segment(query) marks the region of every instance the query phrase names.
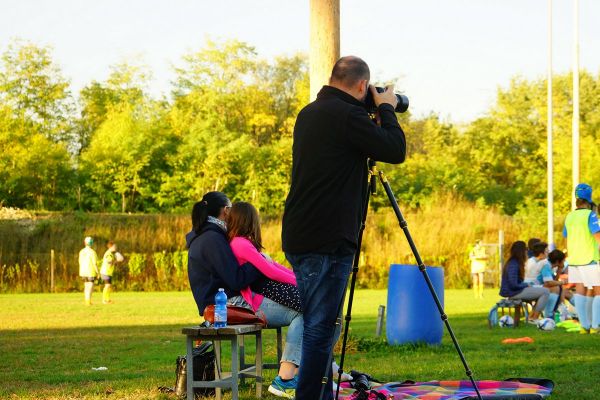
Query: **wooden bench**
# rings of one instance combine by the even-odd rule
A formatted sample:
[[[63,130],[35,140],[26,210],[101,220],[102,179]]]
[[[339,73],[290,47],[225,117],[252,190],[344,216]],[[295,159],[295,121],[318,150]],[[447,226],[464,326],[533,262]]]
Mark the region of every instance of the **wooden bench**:
[[[256,398],[262,398],[262,371],[263,367],[262,352],[262,325],[258,324],[250,325],[231,325],[224,328],[202,327],[198,326],[182,328],[182,333],[186,335],[187,381],[187,400],[194,400],[194,388],[215,388],[217,400],[222,398],[221,388],[232,388],[232,400],[238,400],[239,388],[239,378],[252,378],[256,380]],[[209,340],[213,342],[215,350],[215,381],[194,381],[192,354],[193,346],[195,340]],[[254,336],[256,340],[256,355],[254,364],[243,364],[244,368],[240,368],[241,363],[240,354],[240,339],[242,344],[244,336]],[[221,341],[231,341],[231,372],[223,372],[221,366]]]
[[[527,322],[529,315],[528,302],[521,300],[515,300],[507,298],[503,298],[496,304],[499,311],[498,315],[510,315],[513,319],[514,323],[514,327],[518,327],[520,323],[521,315],[522,310],[525,322]]]
[[[273,328],[267,327],[263,327],[263,330],[268,329],[276,329],[276,344],[277,358],[276,363],[262,363],[262,369],[279,369],[279,364],[281,360],[283,344],[282,343],[282,328],[280,327]],[[245,352],[244,335],[239,336],[239,343],[240,365],[240,370],[246,369],[254,364],[245,363]],[[244,384],[244,377],[241,377],[241,383]]]

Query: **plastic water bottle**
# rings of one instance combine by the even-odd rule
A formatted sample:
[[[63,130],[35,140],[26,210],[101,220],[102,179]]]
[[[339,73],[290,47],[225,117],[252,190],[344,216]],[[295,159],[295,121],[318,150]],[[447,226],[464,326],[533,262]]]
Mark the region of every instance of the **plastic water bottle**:
[[[554,316],[554,320],[556,323],[561,322],[560,312],[557,310],[556,312],[555,310]]]
[[[569,312],[567,306],[564,304],[560,304],[558,309],[560,313],[560,320],[563,321],[569,319]]]
[[[227,296],[225,293],[223,288],[219,288],[217,293],[215,296],[215,301],[214,324],[214,328],[222,328],[227,326]]]

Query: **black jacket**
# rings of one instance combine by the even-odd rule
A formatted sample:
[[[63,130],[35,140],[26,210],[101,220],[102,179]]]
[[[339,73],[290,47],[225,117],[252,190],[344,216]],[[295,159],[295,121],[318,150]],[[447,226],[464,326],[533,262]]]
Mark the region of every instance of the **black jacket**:
[[[224,288],[228,298],[239,295],[240,290],[248,286],[262,275],[252,264],[246,263],[240,267],[232,251],[224,231],[215,224],[206,222],[198,235],[193,230],[186,235],[186,242],[188,249],[188,275],[191,289],[198,308],[199,314],[203,316],[204,308],[210,304],[214,304],[214,297],[219,288]]]
[[[361,210],[367,186],[367,158],[394,164],[404,162],[406,150],[405,136],[398,122],[392,106],[388,104],[381,104],[378,110],[381,117],[381,128],[371,121],[362,103],[346,92],[330,86],[324,86],[319,93],[316,100],[305,107],[298,115],[294,130],[292,180],[284,211],[282,236],[283,250],[292,254],[311,253],[329,253],[355,251],[357,244],[357,238],[361,220]]]

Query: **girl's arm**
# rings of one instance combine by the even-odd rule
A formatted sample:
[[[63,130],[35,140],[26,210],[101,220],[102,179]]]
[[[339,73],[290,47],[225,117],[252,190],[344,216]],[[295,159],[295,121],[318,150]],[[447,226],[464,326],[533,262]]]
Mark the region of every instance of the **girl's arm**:
[[[278,263],[274,261],[271,261],[272,265],[276,267],[282,272],[286,274],[288,274],[294,277],[295,280],[295,275],[293,271]]]
[[[240,267],[226,239],[222,235],[212,232],[206,232],[198,240],[199,243],[206,243],[203,249],[204,257],[207,261],[210,269],[224,281],[230,290],[239,291],[247,287],[260,277],[260,272],[251,265],[245,262]]]
[[[266,259],[261,254],[248,239],[240,237],[236,237],[230,242],[233,252],[240,261],[249,262],[253,265],[266,276],[271,279],[280,282],[296,285],[296,280],[293,272],[282,266],[274,262],[270,262]]]

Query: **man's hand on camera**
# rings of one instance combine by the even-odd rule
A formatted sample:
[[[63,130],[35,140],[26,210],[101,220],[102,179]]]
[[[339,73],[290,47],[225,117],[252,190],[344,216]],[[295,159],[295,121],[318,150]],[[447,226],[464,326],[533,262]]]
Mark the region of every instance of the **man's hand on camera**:
[[[394,92],[394,85],[390,85],[386,86],[386,90],[382,93],[378,93],[374,85],[369,85],[369,89],[373,96],[374,102],[377,107],[381,104],[386,103],[391,105],[395,110],[398,100]]]

